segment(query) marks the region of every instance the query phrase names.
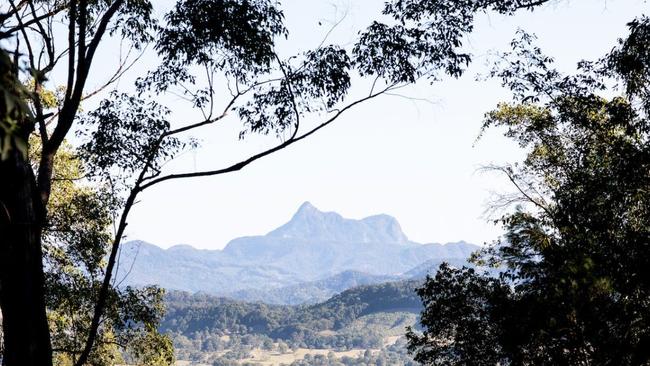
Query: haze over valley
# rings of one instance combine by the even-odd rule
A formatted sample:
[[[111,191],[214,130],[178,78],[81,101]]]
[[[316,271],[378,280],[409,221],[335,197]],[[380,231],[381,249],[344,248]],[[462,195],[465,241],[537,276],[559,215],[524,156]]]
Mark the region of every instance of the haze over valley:
[[[232,297],[237,299],[282,304],[312,303],[325,300],[334,294],[355,286],[412,278],[424,277],[429,269],[435,268],[443,261],[461,265],[478,246],[463,242],[442,244],[421,244],[410,241],[395,218],[384,214],[372,216],[359,220],[347,219],[334,212],[324,212],[305,201],[287,223],[265,235],[235,238],[222,250],[199,250],[187,245],[178,245],[165,250],[147,242],[131,241],[123,246],[116,278],[124,285],[138,286],[155,284],[167,289]]]
[[[157,285],[166,289],[165,303],[167,310],[159,329],[172,337],[179,362],[206,365],[277,365],[282,364],[307,365],[326,362],[409,365],[413,362],[406,352],[404,334],[406,327],[415,325],[422,306],[415,290],[443,261],[458,266],[468,265],[467,259],[479,246],[463,242],[440,244],[422,244],[410,241],[394,217],[382,214],[356,220],[345,218],[335,212],[324,212],[305,201],[286,223],[262,236],[250,236],[233,239],[223,250],[205,250],[186,245],[177,245],[166,249],[141,241],[127,242],[122,248],[116,277],[123,286]]]

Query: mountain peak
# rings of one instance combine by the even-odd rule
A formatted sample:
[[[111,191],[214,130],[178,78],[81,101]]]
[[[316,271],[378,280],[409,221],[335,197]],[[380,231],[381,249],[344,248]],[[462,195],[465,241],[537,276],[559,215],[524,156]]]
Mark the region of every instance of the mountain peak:
[[[409,241],[402,232],[399,224],[395,218],[387,215],[379,215],[371,216],[361,220],[347,219],[334,212],[322,212],[306,200],[299,208],[289,222],[268,234],[272,237],[303,239],[314,241],[348,242],[405,243]]]
[[[319,210],[313,205],[308,201],[303,202],[294,215],[294,217],[304,215],[311,215],[321,213],[321,211]]]

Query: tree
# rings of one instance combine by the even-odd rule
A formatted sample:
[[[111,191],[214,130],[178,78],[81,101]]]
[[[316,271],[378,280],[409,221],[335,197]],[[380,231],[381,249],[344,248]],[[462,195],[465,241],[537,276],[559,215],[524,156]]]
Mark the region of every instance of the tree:
[[[90,326],[95,294],[101,283],[110,237],[109,229],[116,205],[115,198],[109,187],[95,186],[81,183],[80,177],[84,176],[84,166],[70,145],[64,142],[54,161],[54,177],[51,196],[48,205],[48,225],[44,227],[43,239],[46,291],[46,303],[56,365],[72,365],[83,350],[85,338]],[[125,356],[130,363],[153,365],[171,365],[173,361],[173,351],[170,340],[157,332],[158,323],[163,314],[163,290],[150,286],[138,289],[129,287],[119,288],[119,282],[113,282],[109,290],[110,294],[102,326],[98,331],[98,338],[88,361],[94,365],[113,365]],[[40,145],[38,138],[34,137],[30,143],[29,157],[33,164],[39,161]]]
[[[499,332],[492,316],[494,303],[499,302],[497,298],[508,293],[507,286],[503,286],[497,279],[479,275],[471,268],[456,269],[443,262],[433,279],[428,277],[424,286],[416,290],[425,305],[420,322],[424,328],[422,335],[409,327],[407,333],[409,352],[414,353],[414,360],[423,364],[460,365],[495,365],[503,363],[503,352],[498,342]]]
[[[45,303],[45,280],[43,262],[42,234],[47,215],[46,209],[51,191],[54,159],[75,119],[95,52],[113,16],[124,22],[138,18],[142,21],[124,28],[136,44],[142,41],[143,30],[138,24],[149,25],[148,8],[139,2],[129,2],[123,6],[121,1],[110,4],[84,1],[71,3],[53,2],[9,1],[8,8],[0,11],[0,27],[3,39],[15,39],[13,79],[19,79],[19,70],[27,69],[34,80],[33,89],[26,93],[33,105],[33,113],[18,114],[13,119],[12,141],[27,145],[34,128],[38,126],[42,143],[41,160],[36,174],[32,169],[26,153],[27,148],[9,150],[0,162],[0,201],[3,207],[0,223],[1,236],[0,241],[0,304],[2,308],[5,350],[3,362],[9,365],[48,365],[53,363]],[[47,78],[64,55],[68,55],[68,77],[64,100],[57,112],[45,113],[39,97],[39,92]],[[54,38],[53,28],[56,17],[67,11],[70,32],[63,53],[57,55],[55,46],[62,46]],[[20,54],[26,55],[27,68],[19,66]],[[56,124],[48,131],[47,119],[56,120]]]
[[[0,200],[4,210],[0,219],[0,294],[7,365],[51,365],[51,343],[46,311],[46,295],[42,240],[54,175],[54,162],[67,135],[81,129],[86,135],[82,159],[90,166],[88,179],[115,187],[123,195],[101,287],[94,293],[95,304],[86,342],[76,364],[83,365],[91,354],[108,302],[113,271],[130,209],[141,192],[165,181],[234,172],[259,159],[309,137],[357,105],[424,78],[432,80],[444,73],[459,77],[471,56],[462,51],[462,37],[471,30],[475,12],[491,10],[507,13],[540,5],[545,0],[460,2],[448,0],[424,1],[395,1],[384,6],[385,23],[374,21],[351,48],[325,44],[297,55],[279,55],[273,46],[277,37],[288,37],[281,10],[271,0],[179,0],[160,22],[153,17],[153,3],[146,0],[10,1],[0,11],[0,30],[6,49],[14,50],[13,67],[1,70],[15,79],[33,80],[27,93],[31,112],[12,114],[2,110],[3,155],[0,164]],[[284,139],[275,146],[228,166],[200,172],[164,173],[161,165],[194,143],[183,140],[182,135],[217,123],[233,110],[242,122],[242,137],[250,133],[273,134]],[[117,92],[99,105],[98,110],[80,115],[79,103],[103,90],[86,90],[87,81],[94,76],[93,62],[102,43],[109,37],[119,38],[136,51],[153,44],[162,64],[137,82],[138,96]],[[178,90],[205,118],[195,121],[170,121],[169,109],[150,100],[154,96]],[[44,105],[39,97],[53,72],[64,73],[61,100],[54,109]],[[37,170],[32,169],[25,152],[33,131],[38,131],[42,146]],[[347,96],[355,73],[371,82],[363,97],[353,100]],[[104,86],[114,84],[136,59],[130,52]]]
[[[629,23],[630,34],[607,56],[595,62],[580,62],[577,75],[564,76],[552,67],[552,59],[532,45],[534,37],[523,33],[513,42],[513,52],[507,54],[492,72],[513,92],[514,102],[501,104],[486,116],[485,127],[503,126],[507,135],[529,151],[526,159],[518,164],[493,168],[505,174],[516,188],[517,194],[504,196],[501,204],[516,204],[515,210],[499,220],[507,231],[504,238],[475,258],[479,263],[503,266],[503,271],[498,278],[443,266],[434,279],[429,277],[420,292],[425,308],[422,319],[423,333],[409,332],[409,348],[423,364],[515,364],[593,364],[640,365],[649,363],[650,285],[644,269],[648,267],[650,197],[648,193],[650,158],[649,84],[650,68],[650,18],[642,17]],[[474,329],[492,344],[492,349],[475,340],[476,334],[466,329]]]

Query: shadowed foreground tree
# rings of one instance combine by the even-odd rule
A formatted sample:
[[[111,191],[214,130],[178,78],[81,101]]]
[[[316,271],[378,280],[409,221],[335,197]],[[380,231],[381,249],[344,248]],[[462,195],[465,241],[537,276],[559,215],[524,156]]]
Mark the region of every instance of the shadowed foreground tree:
[[[507,175],[519,193],[504,197],[504,203],[517,205],[515,210],[500,220],[507,231],[503,239],[475,259],[485,264],[501,265],[504,271],[497,279],[466,268],[456,270],[446,265],[418,291],[425,306],[421,319],[424,332],[408,331],[409,349],[420,363],[430,365],[559,365],[650,365],[650,281],[646,273],[650,262],[650,122],[647,115],[650,110],[650,19],[642,16],[629,24],[630,34],[609,55],[597,62],[580,62],[577,75],[565,76],[553,69],[552,60],[531,44],[533,37],[522,33],[513,43],[514,51],[506,55],[493,72],[513,92],[514,102],[501,104],[486,116],[485,127],[498,126],[506,128],[506,135],[528,150],[527,158],[519,164],[493,168]]]
[[[356,43],[347,48],[323,41],[319,47],[293,55],[279,55],[274,48],[276,39],[288,36],[278,4],[269,0],[180,0],[160,19],[153,18],[153,3],[147,0],[55,1],[8,0],[0,10],[0,36],[4,50],[12,50],[14,61],[2,67],[3,89],[19,90],[4,82],[6,74],[27,84],[28,109],[18,108],[19,114],[2,109],[0,178],[0,305],[2,309],[6,366],[50,365],[52,350],[46,310],[47,291],[43,263],[43,238],[55,174],[55,159],[66,137],[78,131],[85,141],[79,154],[88,167],[86,180],[109,187],[118,198],[120,213],[115,221],[116,230],[109,241],[110,249],[101,286],[93,287],[90,294],[94,304],[85,344],[76,364],[86,364],[96,344],[110,298],[112,277],[129,212],[141,192],[169,180],[222,174],[237,171],[256,160],[299,142],[326,126],[353,107],[421,79],[433,80],[445,74],[459,76],[471,58],[462,48],[463,36],[472,30],[474,13],[491,10],[506,14],[540,5],[546,1],[494,1],[460,2],[448,0],[388,2],[384,10],[385,23],[377,21],[360,33]],[[183,135],[202,130],[226,118],[233,110],[242,123],[242,137],[249,133],[270,134],[282,137],[277,145],[227,166],[206,171],[165,172],[163,164],[195,144]],[[94,111],[79,113],[80,103],[115,83],[138,58],[139,51],[150,44],[160,58],[160,65],[137,81],[137,96],[115,91]],[[170,120],[171,110],[153,101],[163,94],[179,95],[203,114],[201,120]],[[113,74],[91,68],[96,56],[108,38],[121,41],[126,51],[115,57],[121,62]],[[35,170],[28,160],[29,138],[36,130],[42,143]],[[355,100],[348,93],[356,76],[367,80],[367,89]],[[41,99],[45,88],[61,90],[60,101],[48,107]],[[105,83],[94,90],[87,90],[87,81],[106,76]],[[54,74],[66,84],[53,86],[48,81]],[[63,240],[60,245],[73,245]]]

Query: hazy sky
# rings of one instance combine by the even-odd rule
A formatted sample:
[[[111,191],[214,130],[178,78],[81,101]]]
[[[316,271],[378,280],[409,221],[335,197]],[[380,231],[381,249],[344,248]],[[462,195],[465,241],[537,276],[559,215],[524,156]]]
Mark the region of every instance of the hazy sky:
[[[485,212],[492,193],[511,189],[502,177],[476,171],[481,165],[516,161],[522,154],[494,129],[475,145],[484,113],[509,96],[495,81],[476,81],[476,74],[485,72],[490,53],[506,50],[518,27],[538,35],[538,43],[546,53],[554,57],[562,70],[571,71],[578,60],[597,58],[612,48],[617,38],[625,35],[625,23],[646,11],[646,1],[561,0],[532,13],[523,12],[508,18],[492,14],[481,16],[467,44],[475,59],[469,71],[459,80],[444,79],[431,85],[426,83],[401,91],[405,96],[427,100],[417,101],[398,96],[386,96],[362,105],[312,137],[253,164],[240,172],[215,177],[165,183],[145,193],[133,212],[128,227],[128,239],[141,239],[165,247],[182,243],[202,248],[221,248],[237,236],[264,234],[287,221],[304,200],[325,211],[335,211],[351,219],[382,213],[396,216],[408,238],[420,242],[446,242],[464,240],[478,244],[495,239],[501,230],[488,222]],[[318,45],[333,21],[344,18],[330,37],[330,41],[344,44],[353,42],[355,34],[379,13],[382,1],[358,0],[284,0],[283,4],[290,33],[289,39],[279,45],[284,55]],[[212,127],[196,137],[202,140],[202,148],[184,156],[168,169],[180,171],[221,167],[269,144],[269,139],[257,138],[238,141],[239,122],[234,114],[218,127]],[[195,113],[178,102],[174,107],[179,121]]]

